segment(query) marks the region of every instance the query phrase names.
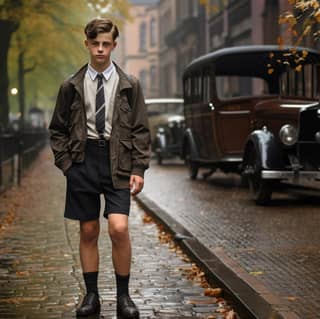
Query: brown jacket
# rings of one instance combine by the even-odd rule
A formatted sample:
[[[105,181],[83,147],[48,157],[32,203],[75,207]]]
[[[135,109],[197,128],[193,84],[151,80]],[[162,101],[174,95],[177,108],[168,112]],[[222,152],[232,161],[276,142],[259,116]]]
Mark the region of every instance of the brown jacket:
[[[115,188],[128,188],[130,175],[144,176],[144,171],[149,167],[150,155],[150,135],[146,110],[144,99],[140,85],[137,79],[131,76],[129,77],[116,65],[116,69],[119,75],[119,82],[116,94],[110,141],[110,159],[113,184]],[[49,127],[50,133],[50,140],[55,159],[55,165],[62,170],[64,175],[73,162],[83,162],[85,155],[85,149],[87,137],[87,125],[86,112],[84,104],[84,97],[83,82],[85,73],[87,69],[87,65],[85,65],[75,74],[61,85],[57,98],[56,104],[52,119]]]

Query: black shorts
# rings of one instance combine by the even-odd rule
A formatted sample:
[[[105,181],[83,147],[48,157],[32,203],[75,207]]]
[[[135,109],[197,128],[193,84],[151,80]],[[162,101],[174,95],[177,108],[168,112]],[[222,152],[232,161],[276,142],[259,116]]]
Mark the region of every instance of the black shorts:
[[[104,217],[108,219],[108,214],[117,213],[129,215],[130,205],[130,189],[115,189],[112,182],[110,166],[109,145],[108,141],[88,139],[86,144],[85,159],[83,163],[73,163],[71,167],[66,171],[67,184],[66,201],[64,217],[84,221],[99,219],[101,206],[100,199],[100,194],[104,194],[105,203]]]

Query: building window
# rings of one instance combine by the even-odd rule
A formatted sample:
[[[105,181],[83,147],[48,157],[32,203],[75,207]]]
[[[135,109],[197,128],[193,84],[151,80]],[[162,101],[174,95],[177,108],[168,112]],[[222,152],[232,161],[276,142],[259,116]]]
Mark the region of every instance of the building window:
[[[153,65],[150,68],[150,84],[152,89],[155,89],[157,86],[157,82],[156,67],[157,66]]]
[[[199,7],[198,1],[191,1],[191,9],[190,16],[197,17],[198,17],[199,13],[199,9],[198,5]]]
[[[153,47],[156,45],[156,40],[157,42],[156,35],[156,19],[154,18],[152,18],[150,24],[150,46]]]
[[[144,22],[140,24],[140,51],[146,51],[146,23]]]
[[[139,78],[143,91],[145,91],[146,93],[147,89],[147,71],[145,70],[141,70],[139,73]]]

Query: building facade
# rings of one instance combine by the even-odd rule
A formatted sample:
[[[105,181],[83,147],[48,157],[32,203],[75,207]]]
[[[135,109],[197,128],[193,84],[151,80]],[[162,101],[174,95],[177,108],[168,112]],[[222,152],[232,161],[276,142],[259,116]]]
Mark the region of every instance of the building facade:
[[[241,45],[262,44],[278,44],[280,35],[284,40],[284,44],[291,44],[291,36],[286,30],[286,26],[278,24],[279,15],[292,8],[287,0],[208,0],[204,1],[196,0],[131,0],[131,14],[134,21],[126,23],[119,40],[120,52],[119,58],[126,71],[133,74],[139,78],[143,86],[146,97],[182,97],[182,77],[184,69],[192,60],[201,55],[221,48]],[[304,41],[302,45],[316,47],[315,41],[311,37]]]
[[[289,8],[288,0],[231,0],[227,1],[219,0],[208,0],[201,3],[199,0],[160,0],[159,4],[160,38],[160,93],[165,96],[182,96],[182,77],[184,68],[195,58],[201,55],[221,48],[240,45],[261,44],[277,44],[279,36],[284,34],[283,26],[278,25],[279,14]]]
[[[206,52],[205,41],[202,40],[205,38],[205,28],[206,20],[205,11],[199,1],[191,0],[161,0],[159,5],[160,17],[160,68],[160,81],[163,85],[160,90],[161,94],[165,96],[174,96],[178,97],[182,96],[182,83],[181,79],[185,66],[198,56]]]
[[[278,44],[280,36],[286,44],[293,44],[291,35],[286,30],[287,26],[278,24],[279,16],[292,8],[287,0],[231,0],[227,1],[215,0],[207,0],[211,2],[206,11],[207,21],[207,49],[210,51],[225,47],[240,45],[263,44]],[[317,46],[311,36],[301,44],[311,47]]]
[[[132,20],[125,23],[121,31],[115,56],[115,60],[123,67],[125,71],[137,77],[140,81],[143,88],[144,94],[147,98],[159,96],[159,29],[158,0],[131,0],[130,13]]]

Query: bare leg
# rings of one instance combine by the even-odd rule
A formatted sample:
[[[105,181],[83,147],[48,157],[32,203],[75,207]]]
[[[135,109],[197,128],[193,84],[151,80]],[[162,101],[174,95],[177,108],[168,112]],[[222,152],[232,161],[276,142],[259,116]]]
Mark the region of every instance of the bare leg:
[[[117,289],[117,311],[118,317],[124,318],[139,319],[139,311],[129,295],[129,291],[128,287],[129,283],[131,260],[131,245],[128,228],[128,216],[121,214],[109,214],[108,218],[109,224],[109,232],[112,243],[112,255],[113,263],[116,275]]]
[[[98,271],[99,267],[99,259],[98,244],[98,240],[100,228],[99,219],[91,221],[80,222],[80,258],[83,272],[94,272]]]
[[[76,309],[77,316],[87,316],[100,313],[100,305],[98,289],[97,283],[98,277],[99,259],[98,244],[98,240],[99,232],[100,228],[99,219],[91,221],[80,222],[80,257],[84,280],[86,285],[87,294],[82,301],[81,305]]]
[[[117,214],[113,213],[108,216],[109,229],[109,233],[112,243],[112,258],[115,271],[118,274],[124,276],[128,275],[130,273],[131,257],[131,245],[128,228],[128,216],[121,214]]]

